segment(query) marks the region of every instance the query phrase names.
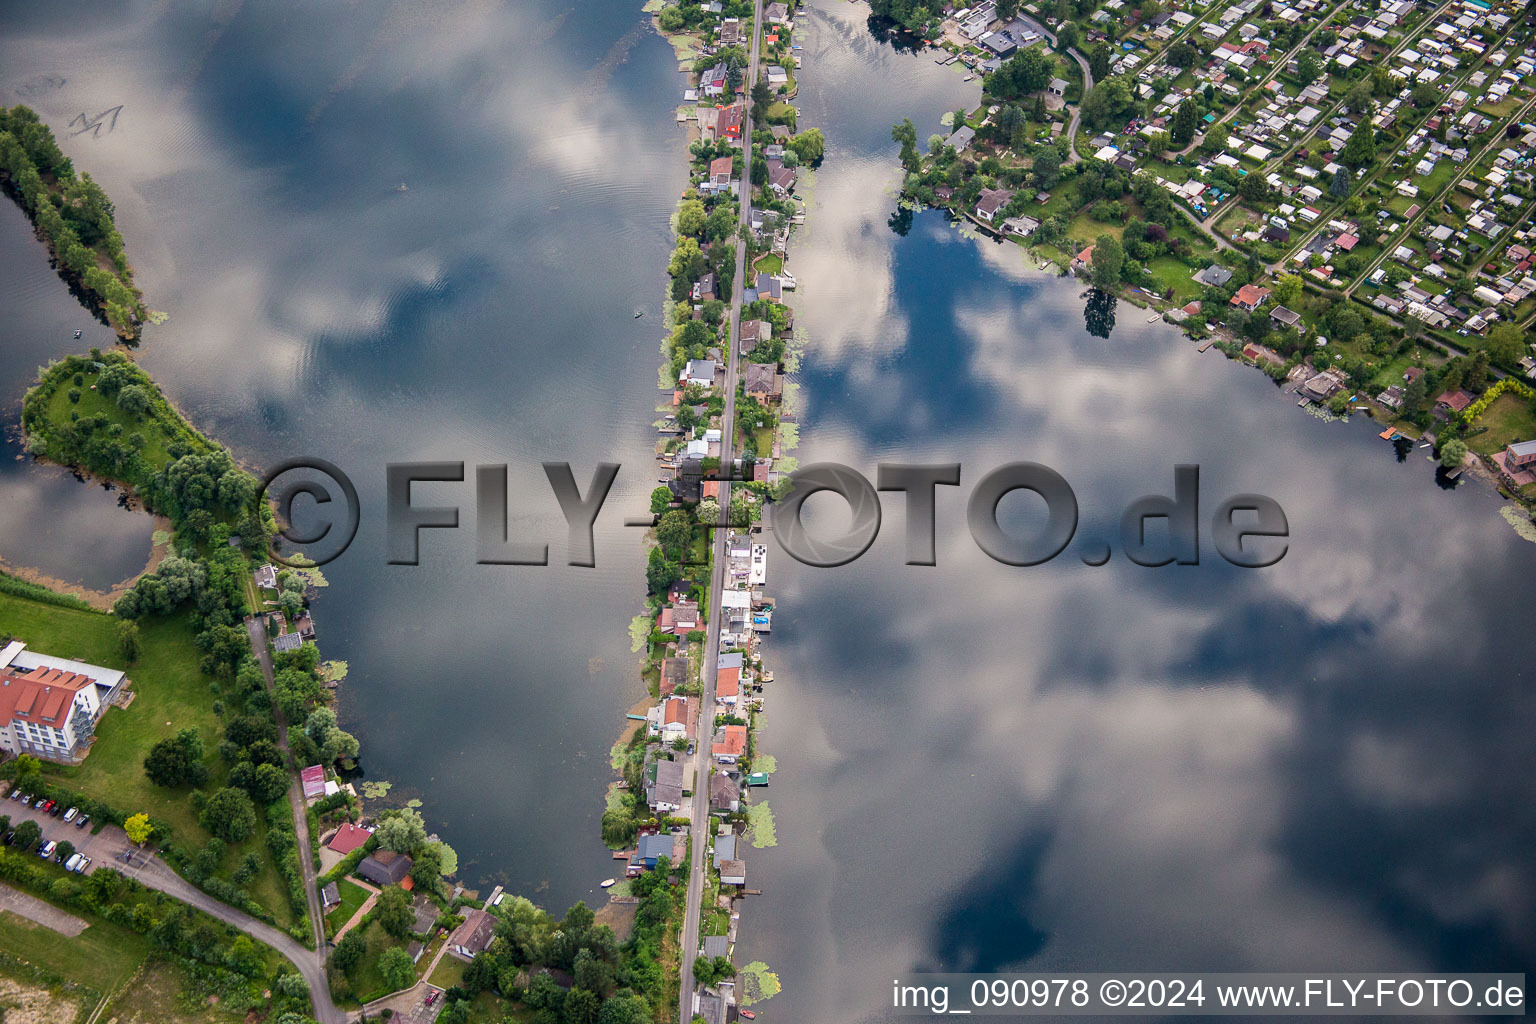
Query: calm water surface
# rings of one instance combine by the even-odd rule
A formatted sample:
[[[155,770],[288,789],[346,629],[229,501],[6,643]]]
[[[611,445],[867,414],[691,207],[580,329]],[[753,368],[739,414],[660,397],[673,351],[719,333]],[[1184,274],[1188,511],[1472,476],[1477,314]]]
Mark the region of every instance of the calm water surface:
[[[871,37],[862,5],[820,0],[810,9],[800,108],[830,144],[794,254],[799,317],[813,340],[801,371],[803,461],[961,460],[964,486],[941,493],[939,567],[902,566],[900,502],[871,553],[843,570],[810,571],[776,555],[768,582],[781,603],[769,656],[777,672],[763,739],[781,765],[770,791],[781,846],[749,855],[753,883],[738,960],[767,959],[785,981],[774,1020],[879,1020],[890,978],[917,968],[1526,968],[1536,947],[1530,629],[1536,548],[1515,536],[1486,489],[1437,489],[1429,461],[1395,459],[1364,422],[1324,424],[1304,416],[1261,375],[1229,364],[1124,306],[1108,340],[1088,335],[1078,286],[1028,270],[1017,250],[962,238],[932,213],[895,232],[893,121],[912,115],[923,138],[977,86]],[[686,173],[670,114],[680,95],[670,53],[625,1],[612,3],[314,8],[278,16],[257,5],[55,6],[10,10],[0,30],[0,88],[37,106],[55,128],[122,104],[116,127],[65,142],[114,195],[149,302],[173,316],[145,345],[143,361],[191,416],[253,462],[318,454],[351,472],[365,502],[362,529],[316,609],[325,655],[350,661],[343,715],[363,739],[367,772],[423,799],[474,880],[496,880],[562,908],[612,871],[595,839],[609,742],[637,689],[624,628],[643,582],[640,544],[605,514],[595,570],[476,567],[470,530],[424,536],[421,567],[385,566],[381,509],[384,463],[414,458],[512,463],[515,528],[548,540],[559,563],[565,536],[538,462],[624,463],[610,509],[639,508],[653,482],[648,459],[667,218]],[[1007,569],[982,557],[960,527],[969,486],[989,468],[1018,458],[1047,462],[1071,480],[1083,510],[1079,536],[1114,537],[1120,508],[1140,494],[1170,489],[1175,462],[1199,462],[1206,511],[1239,490],[1271,494],[1289,513],[1293,548],[1274,570],[1242,572],[1208,556],[1198,568],[1083,567],[1072,552],[1038,569]],[[53,337],[58,325],[10,295],[23,338]],[[419,502],[458,501],[473,527],[470,484],[418,487]],[[12,399],[43,354],[4,363]]]
[[[833,459],[873,471],[879,459],[963,463],[961,488],[940,488],[937,568],[903,566],[901,499],[887,499],[881,539],[853,566],[817,571],[777,557],[768,580],[780,603],[769,657],[777,673],[762,744],[781,764],[769,791],[780,846],[750,855],[749,870],[766,895],[746,905],[741,959],[763,958],[780,971],[786,991],[771,1007],[802,1020],[883,1020],[891,979],[913,970],[1529,968],[1536,960],[1531,660],[1536,547],[1517,537],[1484,487],[1437,488],[1432,464],[1416,453],[1400,463],[1366,420],[1327,424],[1304,415],[1262,375],[1208,353],[1124,304],[1108,340],[1087,333],[1079,285],[1030,270],[1016,247],[963,238],[936,212],[916,215],[903,237],[891,229],[898,173],[888,126],[911,115],[924,139],[971,86],[923,56],[900,55],[871,39],[861,5],[813,1],[801,114],[830,138],[807,233],[794,255],[798,319],[813,339],[802,369],[802,464]],[[1024,458],[1053,466],[1072,483],[1083,513],[1078,536],[1117,539],[1119,511],[1142,493],[1171,493],[1174,464],[1201,465],[1203,516],[1233,492],[1270,494],[1287,511],[1293,539],[1288,557],[1268,571],[1234,569],[1206,543],[1202,565],[1145,570],[1117,555],[1102,569],[1083,566],[1074,547],[1042,568],[1007,568],[980,554],[963,527],[969,488],[992,467]],[[1024,530],[1039,510],[1009,497],[1002,513]]]

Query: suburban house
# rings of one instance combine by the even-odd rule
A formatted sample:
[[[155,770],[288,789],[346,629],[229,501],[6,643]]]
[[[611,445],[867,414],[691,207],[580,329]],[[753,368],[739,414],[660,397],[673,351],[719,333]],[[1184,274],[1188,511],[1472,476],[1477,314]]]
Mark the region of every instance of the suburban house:
[[[741,138],[744,116],[744,106],[740,103],[719,109],[715,122],[716,136],[739,140]]]
[[[1254,311],[1267,300],[1270,294],[1270,289],[1249,284],[1245,284],[1231,297],[1230,304],[1250,312]]]
[[[276,568],[271,563],[263,565],[255,570],[254,577],[255,583],[259,588],[272,589],[277,589]]]
[[[711,161],[707,183],[709,190],[718,193],[728,192],[732,181],[733,165],[733,158],[729,156],[722,156]]]
[[[666,698],[651,711],[655,733],[661,742],[670,744],[679,739],[691,740],[695,738],[697,711],[696,698],[673,695]]]
[[[1278,327],[1296,327],[1302,319],[1299,314],[1283,306],[1276,306],[1270,313],[1271,320]]]
[[[741,690],[740,678],[743,666],[742,655],[738,652],[719,655],[716,680],[716,699],[720,703],[734,707],[740,698]]]
[[[681,635],[698,628],[699,620],[697,602],[687,601],[679,601],[674,605],[662,608],[658,620],[657,629],[663,632],[670,632]]]
[[[724,885],[744,886],[746,882],[746,870],[744,860],[726,860],[719,865],[720,883]]]
[[[284,632],[273,638],[272,642],[275,651],[281,653],[298,650],[302,645],[302,637],[296,632]]]
[[[718,280],[715,272],[706,272],[693,284],[692,297],[694,301],[710,301],[716,298],[718,287]]]
[[[712,748],[712,756],[721,763],[733,764],[746,752],[747,736],[747,727],[743,725],[724,725],[714,733]]]
[[[659,682],[660,696],[665,697],[669,695],[678,687],[686,683],[688,675],[688,657],[677,656],[665,658],[661,661]]]
[[[95,728],[107,705],[121,693],[125,678],[123,672],[90,664],[28,652],[23,641],[13,641],[0,650],[0,755],[13,756],[26,753],[50,760],[72,762],[83,758],[88,752]]]
[[[757,275],[755,287],[758,299],[776,302],[782,299],[781,280],[777,277],[762,271]]]
[[[1000,211],[1010,203],[1013,197],[1014,193],[1006,189],[990,189],[982,188],[976,209],[976,214],[978,218],[991,223]]]
[[[717,870],[724,861],[736,859],[738,837],[733,832],[715,836],[712,864]]]
[[[371,831],[350,822],[346,822],[334,833],[326,845],[328,849],[343,855],[349,854],[364,845],[372,835]]]
[[[1452,413],[1460,413],[1471,404],[1475,397],[1460,388],[1444,392],[1436,400],[1436,408],[1448,411]]]
[[[646,870],[654,870],[660,858],[665,857],[674,865],[680,863],[676,838],[670,834],[650,834],[641,836],[635,853],[630,859],[626,872],[629,877],[636,877]]]
[[[713,359],[694,359],[687,362],[682,375],[682,382],[686,384],[700,384],[706,387],[713,387],[716,374],[716,365]]]
[[[759,320],[747,320],[741,322],[739,329],[739,352],[744,355],[750,353],[759,342],[771,340],[772,332],[772,326],[770,322]]]
[[[320,891],[320,895],[323,909],[328,910],[332,907],[339,905],[341,901],[339,893],[339,887],[337,882],[330,882],[323,886]]]
[[[404,888],[410,888],[410,872],[413,865],[412,859],[407,855],[388,850],[377,850],[359,862],[357,872],[362,878],[379,886],[400,885]]]
[[[1200,284],[1215,288],[1220,288],[1226,285],[1233,275],[1231,271],[1219,265],[1213,264],[1193,275],[1193,279]]]
[[[769,187],[776,193],[782,196],[788,194],[792,191],[797,177],[794,169],[785,166],[779,158],[767,158],[765,162],[768,178]]]
[[[1502,450],[1493,454],[1491,459],[1510,483],[1516,487],[1521,487],[1536,482],[1536,441],[1522,441],[1512,443]]]
[[[493,938],[497,919],[487,911],[482,909],[473,909],[468,913],[463,922],[453,933],[449,941],[449,951],[462,959],[471,960],[479,953],[484,952],[489,946]]]
[[[728,70],[723,63],[707,69],[701,76],[699,86],[705,96],[715,97],[723,94],[728,83]]]
[[[782,378],[773,364],[749,363],[745,366],[744,379],[745,394],[765,404],[782,396]]]
[[[683,802],[684,765],[680,762],[668,760],[656,760],[648,770],[647,801],[650,807],[660,815],[681,809]]]
[[[1027,238],[1032,236],[1040,227],[1040,221],[1033,217],[1027,216],[1019,216],[1005,219],[1001,227],[1002,234]]]
[[[1505,450],[1506,460],[1511,466],[1523,469],[1536,465],[1536,440],[1523,441],[1511,443]]]
[[[1091,244],[1078,252],[1071,262],[1071,269],[1074,271],[1082,271],[1090,268],[1095,246]]]
[[[957,153],[966,151],[975,139],[975,130],[966,125],[962,125],[946,139],[945,145],[954,148]]]
[[[716,774],[710,778],[710,806],[712,811],[729,812],[733,813],[739,810],[740,804],[740,790],[738,784],[729,776],[722,774]]]
[[[788,4],[781,2],[776,2],[767,5],[764,11],[765,17],[769,24],[783,24],[789,21]]]

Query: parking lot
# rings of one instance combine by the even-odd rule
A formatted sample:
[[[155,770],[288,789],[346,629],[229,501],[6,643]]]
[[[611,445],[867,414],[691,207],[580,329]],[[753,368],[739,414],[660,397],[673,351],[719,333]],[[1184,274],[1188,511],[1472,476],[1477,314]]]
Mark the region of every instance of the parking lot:
[[[0,815],[9,815],[12,829],[25,820],[34,820],[40,825],[43,837],[42,842],[67,840],[80,852],[92,859],[87,872],[105,864],[115,867],[125,874],[133,874],[134,868],[116,858],[134,848],[120,828],[109,824],[93,835],[95,821],[88,824],[86,828],[77,828],[74,823],[63,823],[62,816],[52,817],[34,807],[23,807],[19,800],[13,800],[8,796],[0,801]],[[143,860],[144,856],[141,852],[138,859]]]

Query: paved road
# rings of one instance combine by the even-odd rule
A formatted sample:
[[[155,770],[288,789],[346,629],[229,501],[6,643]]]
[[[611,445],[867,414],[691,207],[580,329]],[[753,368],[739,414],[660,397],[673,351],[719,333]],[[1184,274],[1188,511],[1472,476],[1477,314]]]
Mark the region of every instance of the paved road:
[[[133,845],[121,828],[109,824],[93,835],[90,829],[80,829],[8,799],[0,802],[0,814],[10,815],[13,826],[26,818],[37,821],[42,827],[44,840],[68,841],[92,860],[86,873],[90,874],[103,867],[111,867],[151,888],[165,893],[235,927],[279,952],[297,968],[310,987],[316,1018],[324,1024],[346,1024],[346,1015],[331,1002],[322,961],[315,952],[294,941],[289,935],[222,902],[192,885],[154,855]],[[117,858],[130,851],[134,857],[131,864]]]
[[[701,678],[702,688],[697,749],[694,755],[695,776],[691,812],[691,861],[689,869],[685,920],[682,927],[679,1022],[692,1020],[695,988],[692,970],[699,947],[699,932],[705,868],[705,851],[709,838],[709,786],[721,615],[721,600],[726,561],[725,530],[712,531],[712,569],[708,601],[708,621]],[[730,466],[734,456],[734,420],[742,296],[747,284],[745,276],[745,244],[738,244],[736,263],[736,285],[729,323],[724,411],[722,420],[721,463]],[[752,119],[748,102],[743,125],[743,148],[739,224],[746,227],[751,206]],[[763,9],[763,0],[755,0],[748,68],[744,80],[749,85],[757,80]],[[730,481],[720,482],[719,506],[724,510],[730,509]]]
[[[1079,128],[1081,109],[1081,102],[1073,106],[1071,116],[1065,134],[1069,148],[1068,163],[1077,163],[1082,159],[1075,147],[1075,138]],[[1084,96],[1095,85],[1089,63],[1077,49],[1073,48],[1066,51],[1078,64],[1084,79]],[[1035,31],[1044,36],[1054,49],[1057,45],[1057,39],[1055,34],[1040,23],[1027,15],[1021,14],[1020,18]]]
[[[309,916],[312,928],[314,947],[322,957],[326,947],[323,910],[320,903],[312,857],[307,810],[298,776],[293,776],[288,791],[288,797],[295,824],[299,860]],[[267,689],[273,696],[273,712],[278,731],[277,741],[286,761],[292,761],[287,740],[288,724],[282,711],[276,702],[273,661],[268,645],[264,617],[259,615],[247,618],[246,623],[252,646],[262,671]]]

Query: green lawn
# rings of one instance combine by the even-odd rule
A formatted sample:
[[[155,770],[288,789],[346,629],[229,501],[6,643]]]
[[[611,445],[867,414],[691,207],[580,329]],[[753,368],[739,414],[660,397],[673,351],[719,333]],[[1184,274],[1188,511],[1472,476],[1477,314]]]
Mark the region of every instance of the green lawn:
[[[1488,426],[1488,430],[1468,439],[1468,448],[1480,454],[1491,454],[1503,449],[1511,442],[1536,439],[1536,416],[1532,412],[1528,402],[1516,395],[1506,393],[1494,401],[1477,420],[1477,424]]]
[[[366,900],[371,893],[347,879],[342,879],[337,882],[341,903],[330,911],[326,916],[327,934],[332,935],[350,920],[357,910]]]
[[[102,717],[90,753],[78,767],[44,763],[44,774],[51,782],[99,800],[126,813],[144,812],[171,825],[174,842],[195,853],[208,839],[189,800],[190,788],[166,789],[150,783],[141,766],[150,746],[184,728],[195,728],[204,741],[209,793],[226,782],[229,768],[216,754],[224,729],[213,707],[212,680],[202,674],[190,614],[140,619],[141,655],[136,664],[126,666],[117,648],[117,619],[104,613],[66,608],[0,593],[0,632],[24,640],[33,651],[126,670],[136,696],[129,709],[109,708]],[[260,815],[254,837],[227,850],[219,873],[228,879],[248,850],[258,851],[269,863],[247,888],[252,897],[270,910],[282,928],[295,921],[285,883],[274,867],[265,845],[266,819]],[[275,813],[288,815],[286,804],[278,804]]]
[[[371,920],[362,933],[367,945],[365,955],[352,980],[352,989],[357,1002],[365,1003],[389,994],[393,989],[387,985],[378,968],[379,959],[385,950],[392,946],[406,944],[398,943],[385,932],[377,920]],[[429,962],[425,953],[417,965],[419,971]]]
[[[1180,306],[1200,297],[1202,290],[1201,286],[1193,280],[1191,269],[1180,260],[1172,256],[1160,256],[1147,263],[1147,270],[1158,283],[1160,293],[1171,287],[1174,292],[1174,301]]]
[[[72,938],[8,912],[0,912],[0,950],[26,960],[61,977],[87,986],[104,996],[126,981],[154,948],[151,939],[127,929],[97,918],[78,936]],[[69,910],[77,916],[84,916],[77,911]]]
[[[145,442],[142,452],[150,465],[159,466],[171,460],[166,446],[175,438],[190,444],[196,449],[209,450],[213,446],[194,431],[190,430],[170,406],[157,394],[148,413],[142,416],[131,414],[118,407],[116,401],[93,389],[100,374],[95,371],[81,374],[83,383],[78,386],[81,396],[77,404],[69,402],[68,393],[74,387],[73,378],[55,391],[47,407],[48,418],[57,423],[69,424],[73,412],[82,418],[94,415],[104,416],[110,424],[121,424],[125,437],[136,432],[143,435]]]

